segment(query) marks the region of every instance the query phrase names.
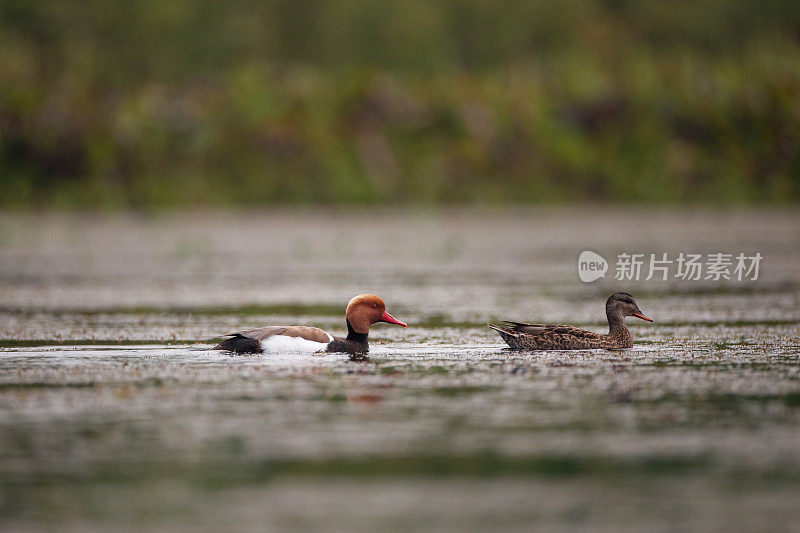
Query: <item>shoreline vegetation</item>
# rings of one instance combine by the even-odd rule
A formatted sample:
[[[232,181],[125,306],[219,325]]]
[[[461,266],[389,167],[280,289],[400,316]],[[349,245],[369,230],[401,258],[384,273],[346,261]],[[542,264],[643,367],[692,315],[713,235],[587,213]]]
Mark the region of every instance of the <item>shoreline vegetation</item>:
[[[800,199],[800,17],[788,2],[724,2],[714,6],[662,6],[645,0],[609,2],[574,0],[567,6],[515,3],[499,6],[475,0],[461,3],[357,2],[345,3],[273,1],[257,5],[219,2],[122,5],[0,2],[0,173],[0,209],[158,210],[167,208],[350,205],[422,206],[475,205],[542,205],[593,202],[681,205],[795,205]]]

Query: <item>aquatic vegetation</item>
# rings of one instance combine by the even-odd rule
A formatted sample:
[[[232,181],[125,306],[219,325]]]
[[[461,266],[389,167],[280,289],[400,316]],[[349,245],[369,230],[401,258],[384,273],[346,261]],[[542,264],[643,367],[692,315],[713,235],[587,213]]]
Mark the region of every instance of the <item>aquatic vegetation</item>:
[[[333,260],[338,236],[358,220],[341,215],[292,214],[158,218],[154,219],[4,216],[0,221],[5,240],[0,249],[0,516],[20,529],[50,525],[153,527],[189,519],[211,524],[338,526],[350,530],[454,525],[465,530],[505,526],[517,530],[534,520],[556,527],[592,524],[656,529],[667,521],[687,529],[752,520],[776,530],[795,518],[800,488],[800,332],[797,229],[795,213],[661,214],[654,233],[636,211],[568,211],[447,214],[431,218],[393,213],[376,216],[354,246],[371,261]],[[770,261],[762,280],[747,290],[686,283],[644,284],[632,292],[658,322],[636,329],[631,350],[512,352],[483,324],[491,318],[513,314],[605,330],[597,315],[597,298],[611,293],[612,280],[577,286],[575,259],[588,227],[602,223],[634,246],[736,246],[754,242]],[[211,350],[216,336],[242,324],[299,323],[341,328],[342,301],[366,286],[379,288],[400,305],[407,329],[376,328],[369,362],[349,362],[347,355],[278,354],[239,357]],[[289,242],[260,239],[266,228],[308,239],[311,252],[297,255]],[[455,232],[461,244],[459,261],[443,260],[436,250]],[[172,252],[187,237],[204,240],[202,258]],[[134,253],[106,243],[143,243]]]
[[[7,1],[0,4],[0,37],[4,52],[0,67],[0,166],[0,206],[158,210],[170,207],[296,205],[514,205],[596,201],[692,204],[793,204],[800,199],[796,102],[800,96],[800,48],[796,35],[797,15],[788,2],[729,2],[719,9],[684,4],[661,7],[639,0],[614,3],[574,0],[563,9],[535,1],[500,5],[480,1],[419,3],[358,1],[343,6],[314,0],[301,3],[277,0],[244,9],[222,2],[176,4],[168,10],[152,1],[131,6],[27,4]],[[459,257],[462,245],[453,238],[436,251],[443,260]],[[186,241],[174,252],[190,256],[203,251],[196,242]],[[311,250],[299,241],[293,253],[302,256]]]

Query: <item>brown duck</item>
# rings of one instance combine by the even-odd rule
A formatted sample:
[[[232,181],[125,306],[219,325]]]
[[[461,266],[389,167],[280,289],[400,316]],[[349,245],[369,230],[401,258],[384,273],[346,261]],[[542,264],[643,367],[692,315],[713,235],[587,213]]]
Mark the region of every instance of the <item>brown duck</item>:
[[[517,350],[566,350],[589,349],[618,349],[631,348],[633,344],[630,333],[624,321],[625,316],[633,316],[649,322],[654,321],[642,313],[633,297],[625,291],[611,294],[606,303],[606,313],[609,324],[609,333],[602,334],[567,325],[551,324],[533,324],[507,321],[503,321],[504,326],[488,324],[490,328],[496,330],[511,348]]]
[[[368,336],[370,327],[379,322],[394,324],[406,327],[405,323],[396,319],[386,311],[383,299],[371,294],[361,294],[351,299],[346,309],[345,315],[348,332],[347,338],[334,336],[319,328],[308,326],[268,326],[227,334],[227,338],[213,348],[238,353],[321,352],[339,352],[362,355],[369,351]]]

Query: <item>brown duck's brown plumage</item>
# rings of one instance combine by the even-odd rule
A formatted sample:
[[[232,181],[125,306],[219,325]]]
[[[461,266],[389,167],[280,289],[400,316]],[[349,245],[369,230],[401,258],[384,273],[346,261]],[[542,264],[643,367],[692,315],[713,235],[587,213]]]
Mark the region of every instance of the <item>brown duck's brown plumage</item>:
[[[609,324],[609,333],[602,334],[567,325],[553,324],[534,324],[508,321],[504,321],[502,326],[487,324],[491,328],[496,330],[510,347],[517,350],[566,350],[589,349],[620,349],[631,348],[633,344],[630,333],[624,322],[625,316],[633,316],[652,323],[651,319],[642,314],[634,298],[629,293],[619,292],[610,296],[606,303],[606,312]]]
[[[261,353],[263,349],[261,342],[272,337],[280,336],[292,338],[299,338],[324,345],[323,351],[356,354],[365,354],[369,350],[368,335],[371,325],[380,322],[386,322],[406,327],[406,324],[396,319],[387,312],[383,300],[377,296],[369,294],[362,294],[351,299],[345,313],[348,335],[344,338],[331,335],[320,328],[305,326],[267,326],[228,334],[226,339],[213,348],[238,353]]]

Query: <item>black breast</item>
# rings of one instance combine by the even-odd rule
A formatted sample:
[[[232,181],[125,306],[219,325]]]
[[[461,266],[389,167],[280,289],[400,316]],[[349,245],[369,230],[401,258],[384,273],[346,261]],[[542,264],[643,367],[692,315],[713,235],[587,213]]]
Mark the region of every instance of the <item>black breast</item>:
[[[358,340],[346,339],[338,337],[334,337],[334,340],[328,344],[328,351],[333,352],[339,352],[353,354],[364,354],[368,352],[369,348],[366,336],[365,334],[363,340]]]

